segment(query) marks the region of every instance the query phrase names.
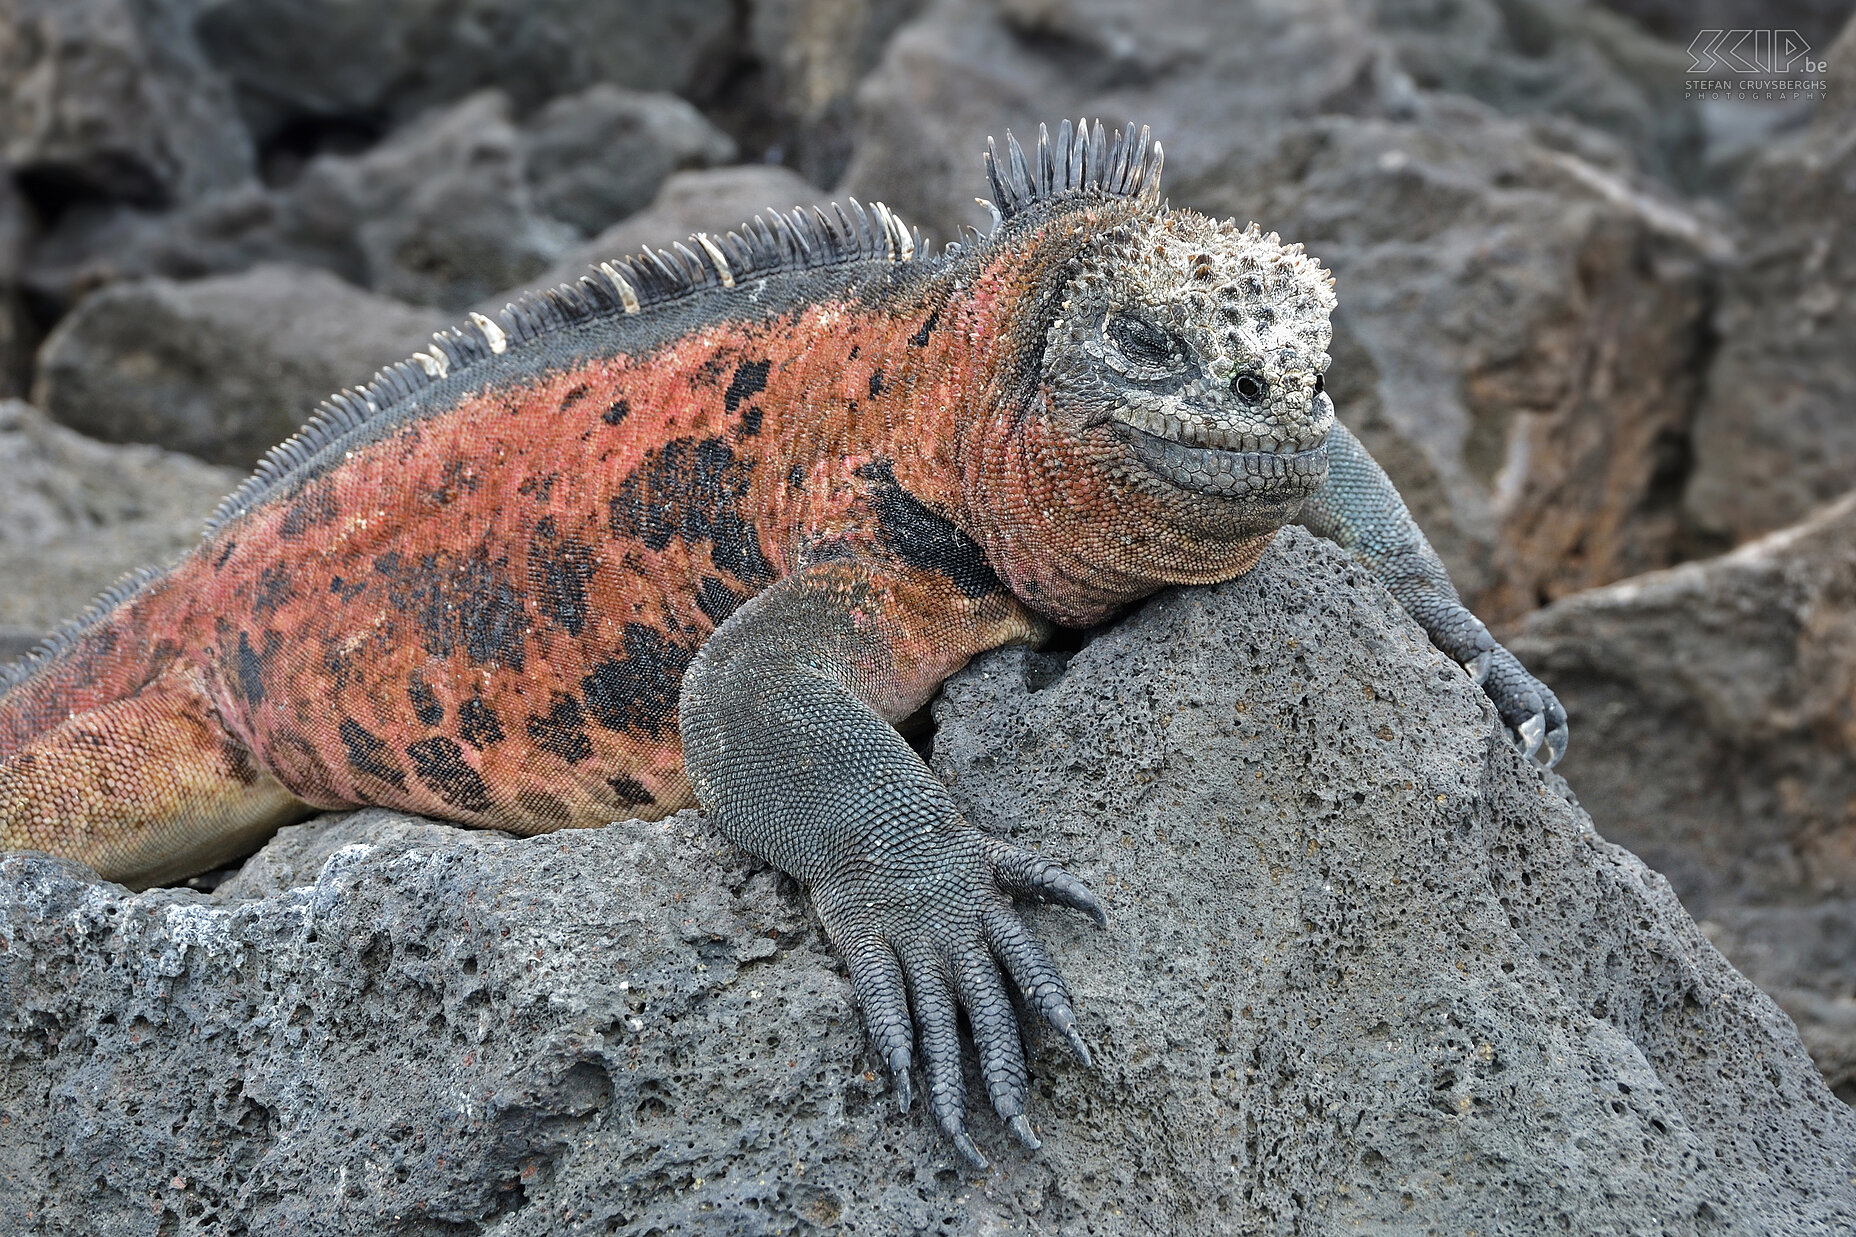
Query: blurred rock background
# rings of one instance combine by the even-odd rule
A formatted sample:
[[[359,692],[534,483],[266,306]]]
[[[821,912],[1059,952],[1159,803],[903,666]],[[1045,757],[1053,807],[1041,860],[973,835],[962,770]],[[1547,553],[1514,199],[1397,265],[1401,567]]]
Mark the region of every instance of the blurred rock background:
[[[1470,599],[1567,699],[1576,734],[1564,771],[1605,834],[1662,868],[1723,950],[1795,1018],[1831,1083],[1856,1100],[1856,505],[1856,265],[1856,35],[1851,0],[740,0],[0,0],[0,398],[0,534],[0,655],[16,654],[127,568],[181,551],[216,498],[330,391],[360,381],[463,312],[578,273],[589,261],[833,194],[883,200],[944,240],[983,222],[979,154],[986,136],[1068,116],[1149,123],[1166,144],[1170,200],[1282,231],[1330,264],[1341,293],[1330,385],[1342,414],[1393,475]],[[1797,98],[1709,97],[1694,89],[1688,47],[1702,29],[1795,29],[1826,67]]]

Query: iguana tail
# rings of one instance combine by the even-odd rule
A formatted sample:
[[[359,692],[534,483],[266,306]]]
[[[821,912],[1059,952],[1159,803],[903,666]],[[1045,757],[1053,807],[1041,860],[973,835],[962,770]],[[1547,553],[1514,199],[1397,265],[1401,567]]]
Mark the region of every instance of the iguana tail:
[[[127,577],[20,663],[0,669],[0,850],[36,849],[83,861],[106,877],[142,887],[209,868],[251,849],[280,824],[303,816],[308,809],[257,765],[248,749],[227,731],[211,702],[199,667],[181,656],[180,649],[195,645],[180,628],[184,608],[166,587],[167,572],[148,569]]]

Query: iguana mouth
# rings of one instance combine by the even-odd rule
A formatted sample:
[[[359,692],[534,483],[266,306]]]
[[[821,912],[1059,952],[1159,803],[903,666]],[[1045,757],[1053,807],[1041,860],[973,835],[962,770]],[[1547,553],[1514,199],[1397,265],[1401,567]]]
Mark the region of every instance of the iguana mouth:
[[[1311,492],[1326,481],[1328,464],[1325,432],[1308,446],[1294,441],[1280,445],[1289,448],[1235,450],[1214,446],[1200,446],[1171,437],[1162,437],[1117,420],[1115,427],[1132,446],[1141,463],[1161,478],[1183,488],[1214,495],[1268,495],[1272,497]]]

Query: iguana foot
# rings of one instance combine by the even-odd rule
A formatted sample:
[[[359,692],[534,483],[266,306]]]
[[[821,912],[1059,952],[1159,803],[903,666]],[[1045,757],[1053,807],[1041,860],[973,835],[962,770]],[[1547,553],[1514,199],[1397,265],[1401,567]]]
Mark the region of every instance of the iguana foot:
[[[844,955],[874,1044],[893,1076],[901,1111],[910,1108],[913,1044],[919,1039],[928,1104],[937,1124],[971,1166],[989,1166],[965,1127],[965,1091],[957,1029],[959,1008],[967,1011],[984,1081],[994,1109],[1026,1148],[1039,1147],[1026,1115],[1028,1074],[1017,1020],[1000,968],[1004,969],[1032,1009],[1062,1035],[1085,1067],[1091,1064],[1065,985],[1044,947],[1015,914],[1012,896],[1073,906],[1106,927],[1106,915],[1082,882],[1058,865],[965,826],[937,831],[903,860],[869,853],[813,885],[814,898],[828,931]]]
[[[1464,665],[1494,703],[1513,740],[1528,759],[1544,753],[1544,764],[1550,768],[1557,764],[1567,750],[1569,734],[1566,711],[1554,693],[1528,671],[1506,648],[1488,638],[1488,647]]]

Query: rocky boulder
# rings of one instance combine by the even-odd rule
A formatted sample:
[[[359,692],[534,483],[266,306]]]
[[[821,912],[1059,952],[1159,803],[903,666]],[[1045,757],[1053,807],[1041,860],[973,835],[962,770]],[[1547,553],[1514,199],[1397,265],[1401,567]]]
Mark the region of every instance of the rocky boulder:
[[[672,172],[732,162],[737,153],[733,140],[709,123],[691,104],[673,95],[623,90],[607,83],[550,102],[525,125],[526,169],[537,210],[591,235],[646,206]]]
[[[1791,524],[1815,506],[1856,486],[1856,356],[1849,346],[1856,327],[1856,19],[1828,52],[1828,95],[1808,130],[1767,148],[1748,166],[1735,207],[1743,237],[1738,258],[1727,269],[1714,329],[1720,341],[1693,430],[1695,467],[1682,501],[1694,523],[1726,541],[1739,541]]]
[[[991,1173],[963,1171],[920,1110],[898,1117],[840,971],[791,883],[732,852],[693,814],[519,841],[371,811],[288,830],[211,896],[179,888],[131,894],[70,863],[19,853],[0,862],[0,1103],[0,1218],[20,1234],[180,1231],[602,1233],[930,1232],[1834,1232],[1856,1224],[1856,1116],[1827,1091],[1782,1013],[1715,952],[1658,875],[1596,834],[1559,781],[1518,759],[1479,692],[1344,554],[1291,529],[1249,578],[1214,589],[1168,592],[1066,656],[1009,651],[983,658],[947,685],[933,761],[972,821],[1070,862],[1110,907],[1106,933],[1065,911],[1027,911],[1068,975],[1098,1067],[1087,1073],[1043,1034],[1032,1044],[1033,1113],[1045,1150],[1026,1154],[976,1110]]]
[[[328,394],[365,381],[381,366],[404,358],[453,321],[452,316],[370,294],[320,270],[264,264],[242,273],[184,283],[159,279],[114,285],[90,296],[54,330],[40,350],[34,400],[61,423],[110,442],[154,442],[218,463],[247,466],[298,428]]]
[[[3,0],[0,4],[0,153],[50,206],[90,195],[159,205],[189,201],[252,178],[253,143],[240,122],[229,85],[207,62],[193,36],[196,0]]]
[[[1662,871],[1717,944],[1795,1018],[1826,1076],[1848,1097],[1856,1098],[1856,763],[1856,500],[1854,493],[1803,523],[1725,555],[1580,594],[1529,617],[1511,647],[1557,690],[1574,719],[1577,736],[1563,769],[1605,831]]]
[[[243,109],[260,135],[269,135],[294,119],[380,115],[399,120],[489,86],[503,89],[526,111],[552,98],[606,80],[634,89],[688,92],[725,74],[735,21],[729,0],[637,0],[624,4],[589,4],[576,0],[539,0],[515,5],[502,0],[387,0],[359,5],[343,0],[221,0],[207,7],[199,22],[200,38],[213,62],[236,84]]]

